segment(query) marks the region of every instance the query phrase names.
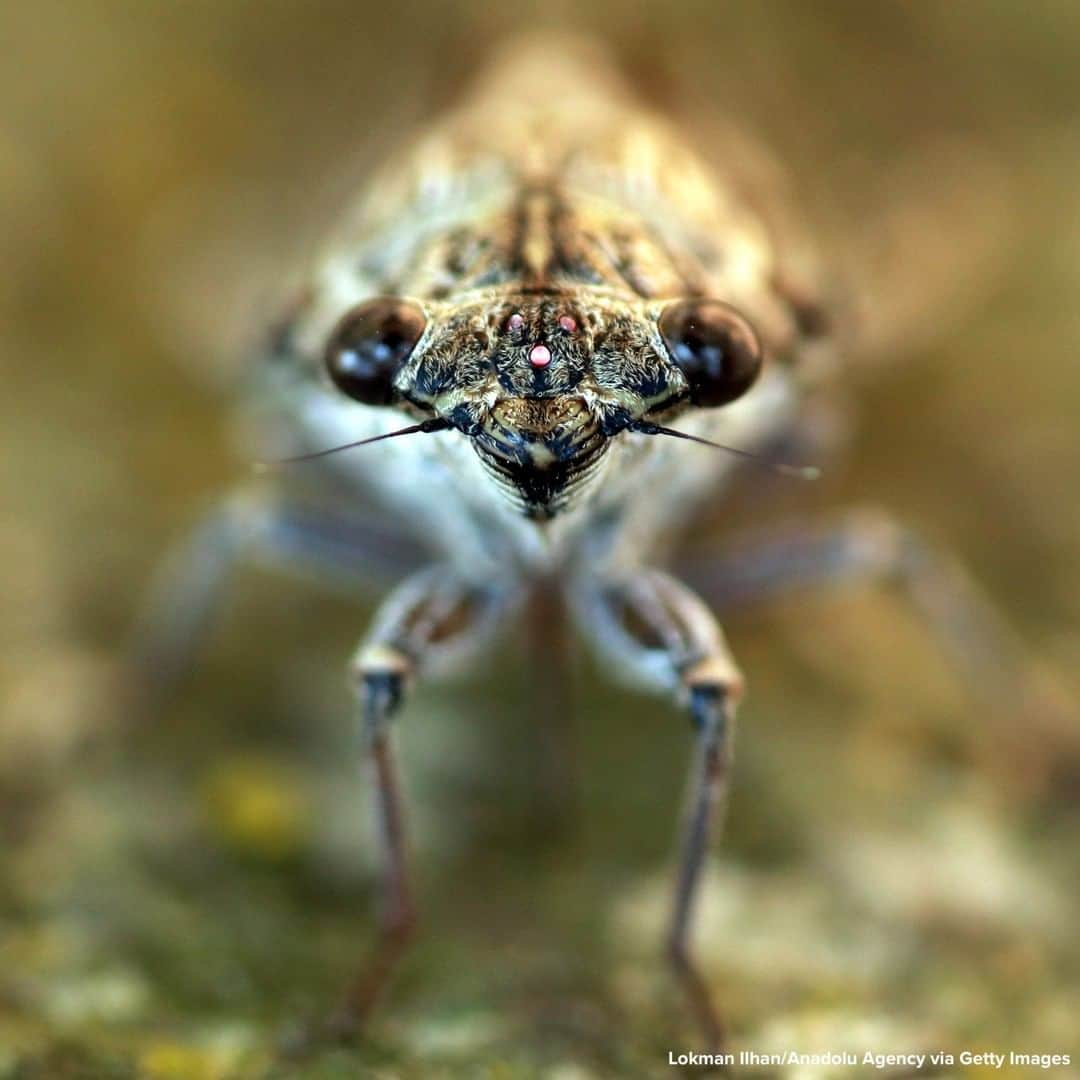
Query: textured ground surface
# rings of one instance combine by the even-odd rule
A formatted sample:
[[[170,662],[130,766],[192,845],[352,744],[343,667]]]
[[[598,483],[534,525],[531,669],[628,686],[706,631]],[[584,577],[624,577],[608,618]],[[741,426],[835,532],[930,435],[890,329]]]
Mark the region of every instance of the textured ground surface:
[[[667,1052],[696,1045],[656,957],[688,735],[669,711],[613,690],[585,664],[577,677],[582,797],[577,831],[555,837],[528,783],[536,738],[526,707],[530,677],[513,642],[470,682],[419,694],[401,729],[426,930],[365,1047],[274,1072],[276,1035],[329,1000],[369,938],[372,860],[341,667],[368,609],[262,573],[244,575],[200,673],[158,723],[121,734],[112,695],[122,637],[154,559],[204,502],[233,480],[220,399],[198,372],[228,351],[233,323],[332,203],[341,160],[374,153],[454,81],[512,19],[478,5],[367,11],[354,5],[110,3],[33,4],[6,13],[21,59],[0,71],[0,334],[0,596],[0,1076],[54,1080],[70,1077],[558,1077],[667,1075]],[[795,598],[726,623],[753,690],[741,718],[738,776],[727,836],[711,870],[698,935],[710,978],[727,1003],[736,1044],[762,1051],[993,1049],[1077,1053],[1080,963],[1076,932],[1080,813],[1067,783],[1044,789],[1016,782],[1008,721],[977,707],[894,596],[860,592]],[[1080,281],[1080,129],[1075,125],[1077,10],[989,1],[975,5],[762,4],[621,10],[614,38],[647,87],[688,105],[731,109],[793,160],[810,203],[840,194],[838,220],[863,233],[862,209],[917,172],[921,146],[946,144],[986,159],[995,210],[979,234],[1006,234],[1005,274],[934,343],[914,324],[912,356],[858,390],[864,416],[849,458],[812,491],[780,491],[777,506],[732,510],[742,520],[872,502],[888,504],[967,560],[1040,659],[1073,686],[1080,647],[1080,535],[1077,342]],[[708,553],[731,524],[721,513],[694,541]],[[612,22],[597,5],[553,25]],[[974,241],[943,230],[941,260]],[[312,177],[325,175],[328,195],[312,199]]]

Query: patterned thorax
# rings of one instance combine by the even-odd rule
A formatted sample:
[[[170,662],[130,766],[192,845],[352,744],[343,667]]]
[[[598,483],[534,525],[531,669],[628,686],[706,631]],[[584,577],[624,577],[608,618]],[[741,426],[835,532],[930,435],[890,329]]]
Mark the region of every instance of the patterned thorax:
[[[671,448],[648,447],[647,426],[679,418],[687,430],[727,435],[723,409],[698,410],[694,405],[741,396],[757,376],[756,367],[737,394],[697,395],[694,379],[732,379],[723,322],[742,320],[741,340],[764,353],[766,387],[779,380],[779,364],[798,344],[799,318],[783,291],[768,232],[752,212],[657,120],[629,103],[621,87],[589,63],[565,58],[562,70],[546,56],[516,56],[513,66],[498,70],[443,125],[385,168],[327,252],[287,337],[291,380],[300,373],[306,394],[305,431],[313,445],[326,441],[327,418],[335,412],[334,430],[357,438],[415,420],[439,422],[446,434],[417,438],[417,451],[447,460],[446,440],[467,440],[488,485],[515,511],[540,522],[601,501],[613,450],[634,468]],[[386,402],[350,402],[326,387],[327,343],[343,320],[372,297],[400,298],[412,305],[422,332],[386,381]],[[690,299],[705,305],[680,322],[709,362],[686,364],[688,344],[665,337],[664,311]],[[740,403],[735,436],[767,434],[768,421]],[[451,465],[445,479],[462,488],[477,481],[470,470]],[[776,413],[780,399],[775,386],[761,398]]]

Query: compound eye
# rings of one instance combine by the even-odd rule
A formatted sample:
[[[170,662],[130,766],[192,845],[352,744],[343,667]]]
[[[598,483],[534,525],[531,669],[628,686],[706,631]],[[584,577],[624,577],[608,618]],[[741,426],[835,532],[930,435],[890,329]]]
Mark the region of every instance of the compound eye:
[[[353,399],[368,405],[388,405],[393,399],[393,380],[423,334],[426,322],[423,312],[415,302],[390,297],[367,300],[349,312],[341,321],[332,334],[325,353],[325,364],[331,379],[337,388]]]
[[[672,303],[665,308],[659,319],[659,329],[674,362],[686,377],[692,404],[703,407],[715,407],[734,401],[748,391],[759,375],[762,364],[762,349],[755,331],[735,309],[719,301],[707,299],[690,299]]]

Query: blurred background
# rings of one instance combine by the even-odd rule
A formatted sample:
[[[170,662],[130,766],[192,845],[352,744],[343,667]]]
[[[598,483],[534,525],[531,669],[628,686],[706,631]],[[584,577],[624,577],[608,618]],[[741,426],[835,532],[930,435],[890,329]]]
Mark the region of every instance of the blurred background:
[[[1080,609],[1080,367],[1079,6],[1042,2],[577,4],[420,3],[44,0],[0,12],[0,364],[0,1076],[203,1078],[270,1075],[277,1033],[328,1004],[363,953],[372,929],[372,847],[343,666],[371,607],[260,572],[242,573],[198,671],[158,719],[133,730],[120,720],[116,682],[129,625],[156,560],[214,498],[247,475],[229,443],[227,381],[339,204],[373,161],[446,102],[509,33],[536,25],[559,43],[581,29],[605,37],[647,100],[671,111],[704,143],[716,117],[731,117],[783,159],[812,231],[872,300],[867,316],[895,362],[857,370],[843,390],[859,407],[848,452],[812,490],[790,484],[747,507],[746,522],[883,504],[965,562],[1066,697],[1077,698]],[[902,599],[871,588],[794,597],[725,621],[748,681],[729,824],[708,880],[697,940],[739,1044],[763,1051],[987,1049],[1076,1053],[1080,963],[1075,932],[1080,832],[1067,721],[1024,730],[1055,775],[1020,780],[1010,766],[1016,731],[958,680]],[[667,1051],[697,1045],[658,950],[688,747],[686,724],[666,706],[616,691],[585,662],[577,674],[579,825],[559,837],[535,807],[528,673],[513,642],[467,682],[420,690],[400,724],[424,930],[366,1042],[278,1076],[645,1076],[667,1074]],[[698,554],[719,548],[731,513],[696,536]]]

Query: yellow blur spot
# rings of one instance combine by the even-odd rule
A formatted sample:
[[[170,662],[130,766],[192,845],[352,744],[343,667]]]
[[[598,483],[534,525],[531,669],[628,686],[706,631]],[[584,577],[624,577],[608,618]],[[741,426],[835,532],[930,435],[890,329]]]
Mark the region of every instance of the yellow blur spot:
[[[139,1075],[151,1080],[217,1080],[224,1075],[218,1056],[203,1050],[176,1044],[163,1043],[150,1046],[139,1058]]]
[[[246,757],[228,760],[213,769],[202,784],[202,803],[212,828],[229,845],[261,858],[276,860],[293,854],[302,847],[309,831],[312,817],[310,804],[299,777],[281,763]]]

